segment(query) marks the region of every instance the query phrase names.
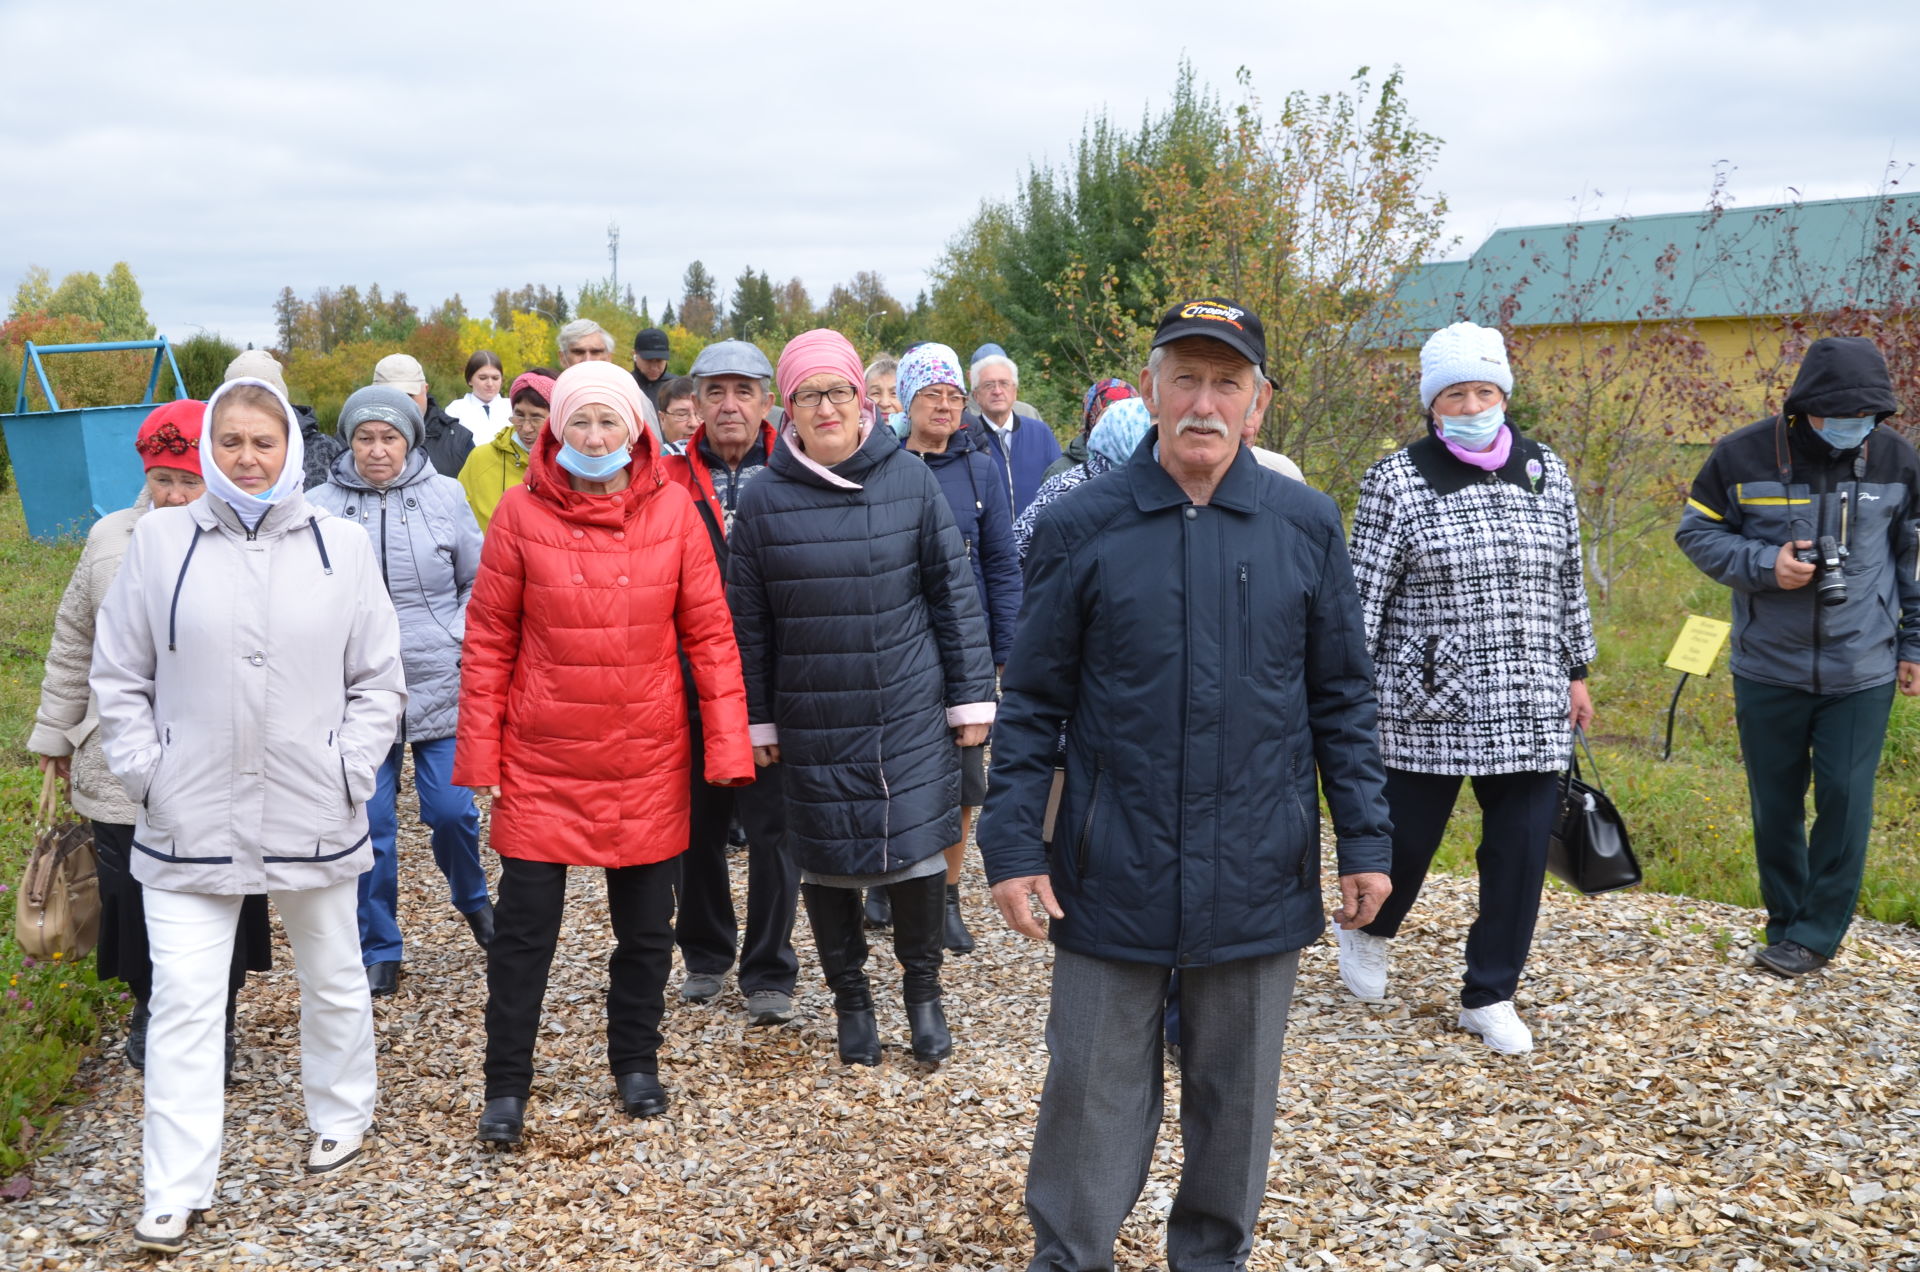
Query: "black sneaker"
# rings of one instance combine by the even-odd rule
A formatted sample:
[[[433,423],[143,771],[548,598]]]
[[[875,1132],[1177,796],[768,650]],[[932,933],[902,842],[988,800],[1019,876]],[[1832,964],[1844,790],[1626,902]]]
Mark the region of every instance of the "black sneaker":
[[[1756,954],[1753,959],[1758,966],[1777,976],[1790,979],[1824,968],[1831,960],[1794,941],[1783,941],[1767,947]]]

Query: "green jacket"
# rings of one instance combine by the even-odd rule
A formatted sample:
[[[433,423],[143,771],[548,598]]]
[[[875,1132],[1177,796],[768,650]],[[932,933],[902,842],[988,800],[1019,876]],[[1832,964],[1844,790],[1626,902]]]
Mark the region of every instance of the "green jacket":
[[[458,478],[480,528],[484,532],[494,511],[507,490],[524,482],[528,464],[528,454],[515,445],[510,425],[501,429],[488,443],[474,448],[461,468]]]

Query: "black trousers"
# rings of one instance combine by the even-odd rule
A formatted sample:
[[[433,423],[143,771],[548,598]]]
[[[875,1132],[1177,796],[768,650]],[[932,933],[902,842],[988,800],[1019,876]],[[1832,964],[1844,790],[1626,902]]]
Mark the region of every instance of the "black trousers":
[[[1544,881],[1547,844],[1553,821],[1558,773],[1525,772],[1470,778],[1483,813],[1483,833],[1475,854],[1479,885],[1479,910],[1468,934],[1462,1005],[1470,1009],[1512,999],[1531,946]],[[1456,801],[1463,778],[1387,768],[1386,794],[1393,823],[1391,893],[1374,921],[1362,929],[1373,936],[1394,937],[1416,901]]]
[[[143,888],[129,871],[134,825],[91,821],[97,857],[101,907],[100,933],[96,953],[96,975],[121,980],[137,1003],[146,1004],[152,996],[153,972],[146,928]],[[248,971],[272,971],[272,943],[267,896],[259,894],[246,896],[242,904],[229,975],[229,995],[239,992]]]
[[[800,887],[800,870],[785,848],[783,768],[778,764],[756,769],[756,782],[746,787],[715,787],[704,781],[704,757],[696,724],[693,760],[691,819],[688,851],[682,856],[675,935],[688,972],[724,974],[740,956],[739,986],[743,994],[769,990],[792,995],[797,981],[798,962],[792,941]],[[742,944],[730,888],[727,842],[729,827],[736,814],[747,837],[747,914]]]
[[[550,969],[563,914],[568,866],[502,857],[495,916],[495,938],[488,951],[488,1000],[486,1014],[485,1098],[528,1097],[532,1080],[532,1061]],[[608,961],[607,1056],[612,1074],[656,1073],[666,983],[671,969],[673,884],[677,871],[677,858],[663,862],[605,870],[606,891],[616,946]]]

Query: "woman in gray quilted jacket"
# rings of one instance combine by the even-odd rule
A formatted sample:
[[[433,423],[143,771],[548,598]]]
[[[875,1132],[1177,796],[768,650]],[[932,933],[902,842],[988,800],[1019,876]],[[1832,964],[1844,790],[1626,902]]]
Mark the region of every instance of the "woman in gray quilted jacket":
[[[390,386],[376,385],[354,392],[343,405],[336,431],[346,447],[334,462],[327,483],[308,492],[308,501],[366,529],[401,627],[408,705],[402,732],[380,765],[376,789],[368,808],[373,845],[373,868],[359,879],[359,919],[363,961],[374,996],[394,994],[405,953],[398,924],[397,798],[405,746],[411,744],[421,820],[429,827],[434,858],[449,886],[450,900],[484,950],[493,937],[493,912],[479,850],[479,818],[471,792],[452,783],[461,652],[467,603],[479,563],[482,536],[460,482],[437,472],[423,447],[424,419],[412,397]]]
[[[1470,780],[1484,819],[1478,850],[1479,912],[1467,937],[1459,1025],[1503,1054],[1529,1051],[1533,1037],[1512,1003],[1534,933],[1556,800],[1558,773],[1569,760],[1572,730],[1586,727],[1594,713],[1585,680],[1596,650],[1583,578],[1577,510],[1569,471],[1548,446],[1518,433],[1505,418],[1513,377],[1502,335],[1495,330],[1458,322],[1434,334],[1422,349],[1420,392],[1430,434],[1375,464],[1364,477],[1350,545],[1376,677],[1380,742],[1393,827],[1392,894],[1371,924],[1338,935],[1342,981],[1363,1002],[1385,999],[1390,945],[1418,895],[1464,779]]]
[[[184,399],[156,407],[141,425],[135,440],[145,471],[144,487],[133,505],[96,521],[58,608],[29,749],[38,757],[39,766],[67,779],[73,810],[90,820],[97,856],[102,913],[95,974],[124,981],[134,1003],[124,1044],[128,1060],[137,1069],[144,1069],[153,975],[141,889],[129,870],[137,810],[109,771],[102,751],[98,705],[89,689],[96,619],[138,523],[151,509],[185,506],[204,494],[198,445],[205,402]],[[253,895],[243,901],[228,981],[225,1054],[229,1082],[235,1054],[237,997],[247,971],[271,971],[271,931],[265,895]]]

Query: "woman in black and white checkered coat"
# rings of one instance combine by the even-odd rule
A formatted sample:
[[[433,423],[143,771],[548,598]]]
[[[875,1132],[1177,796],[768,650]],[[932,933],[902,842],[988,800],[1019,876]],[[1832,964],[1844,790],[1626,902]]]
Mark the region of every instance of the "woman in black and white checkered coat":
[[[1504,419],[1512,376],[1503,339],[1497,330],[1459,322],[1434,334],[1421,351],[1421,399],[1429,414],[1429,435],[1372,466],[1363,481],[1351,548],[1376,673],[1380,742],[1394,827],[1393,892],[1374,922],[1356,931],[1338,931],[1341,976],[1349,990],[1364,1001],[1383,1001],[1386,993],[1389,944],[1414,904],[1464,779],[1470,779],[1485,822],[1477,856],[1480,907],[1468,936],[1460,1026],[1507,1054],[1530,1050],[1533,1038],[1512,1004],[1537,917],[1558,778],[1571,750],[1571,731],[1593,717],[1585,680],[1596,651],[1583,579],[1577,511],[1568,469],[1546,445],[1519,435]]]

